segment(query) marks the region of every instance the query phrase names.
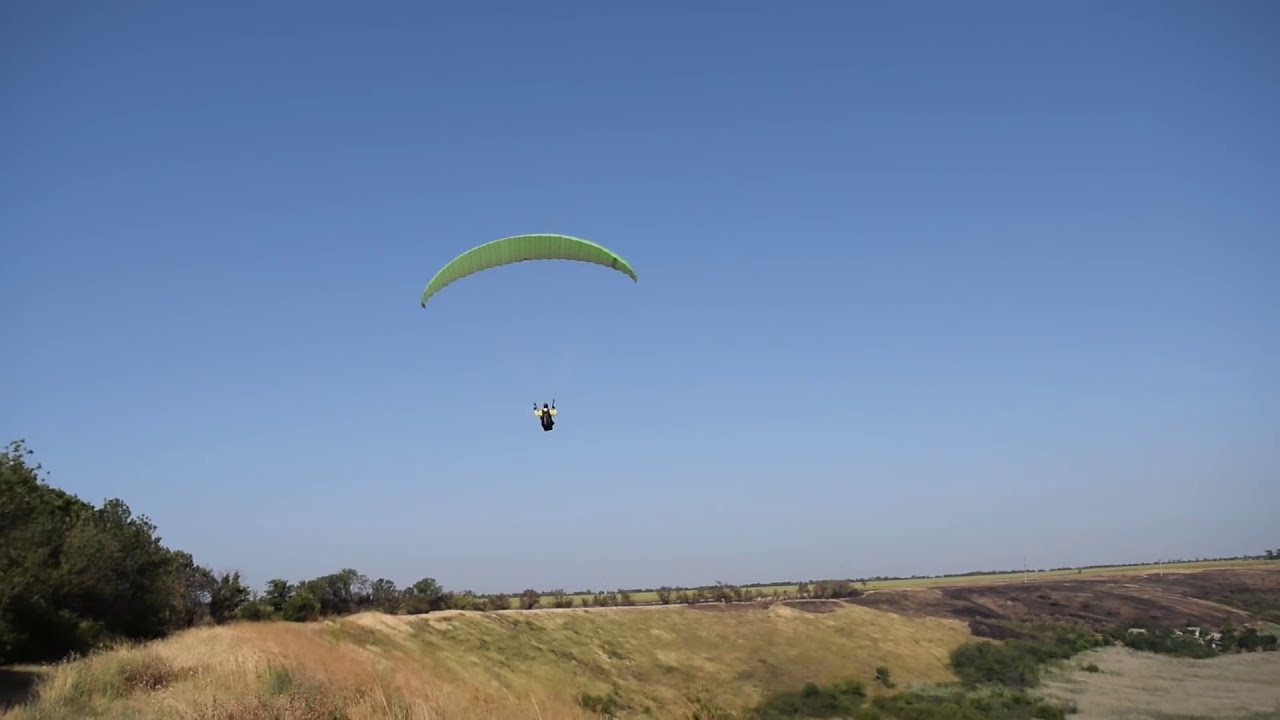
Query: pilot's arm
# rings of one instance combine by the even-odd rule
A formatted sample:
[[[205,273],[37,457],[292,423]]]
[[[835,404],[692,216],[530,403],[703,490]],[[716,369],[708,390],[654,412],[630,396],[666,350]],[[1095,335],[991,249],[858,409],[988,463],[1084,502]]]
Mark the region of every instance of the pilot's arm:
[[[550,408],[548,413],[552,416],[556,416],[557,412],[556,408]]]

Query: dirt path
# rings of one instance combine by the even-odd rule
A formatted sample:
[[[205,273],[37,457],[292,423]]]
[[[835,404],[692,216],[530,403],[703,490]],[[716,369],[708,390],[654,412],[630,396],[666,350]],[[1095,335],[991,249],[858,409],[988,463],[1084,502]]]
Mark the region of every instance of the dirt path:
[[[0,712],[15,707],[31,697],[37,682],[45,673],[45,669],[39,666],[27,665],[0,668]]]

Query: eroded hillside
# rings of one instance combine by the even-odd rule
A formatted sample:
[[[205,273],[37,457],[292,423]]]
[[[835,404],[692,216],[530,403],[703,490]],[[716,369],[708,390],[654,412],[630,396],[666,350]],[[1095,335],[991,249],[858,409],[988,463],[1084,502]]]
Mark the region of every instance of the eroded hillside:
[[[746,708],[766,693],[800,688],[804,683],[861,679],[872,693],[883,690],[873,682],[877,666],[889,666],[899,684],[952,680],[947,664],[949,651],[972,638],[963,622],[938,618],[916,618],[849,605],[813,613],[779,605],[736,612],[704,612],[681,607],[476,613],[444,612],[417,617],[367,613],[327,623],[243,623],[190,630],[141,648],[118,650],[59,667],[49,675],[33,705],[5,717],[16,719],[85,717],[226,719],[279,717],[285,712],[300,719],[331,717],[327,711],[346,707],[349,717],[454,718],[557,718],[582,716],[581,693],[589,694],[587,705],[609,705],[630,714],[688,718],[691,700],[701,695],[727,707]]]

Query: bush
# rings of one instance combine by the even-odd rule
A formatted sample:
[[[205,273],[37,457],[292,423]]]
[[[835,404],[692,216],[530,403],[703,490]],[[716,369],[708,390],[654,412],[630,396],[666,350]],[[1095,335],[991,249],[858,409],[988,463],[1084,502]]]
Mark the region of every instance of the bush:
[[[582,692],[579,697],[579,705],[585,710],[609,717],[616,716],[621,711],[629,708],[629,704],[623,700],[615,687],[604,695],[598,695]]]
[[[798,691],[780,693],[770,696],[756,707],[753,717],[763,720],[800,717],[825,718],[836,717],[847,717],[856,711],[865,701],[866,692],[862,683],[856,680],[849,680],[823,688],[811,682]]]
[[[860,720],[874,718],[914,720],[1063,720],[1070,709],[1036,699],[1020,691],[1000,691],[995,693],[972,694],[957,692],[945,694],[930,694],[907,692],[875,699],[870,707],[854,716]],[[867,710],[876,711],[873,717]]]
[[[282,614],[284,620],[295,622],[305,622],[318,618],[320,611],[320,603],[307,589],[301,589],[296,592],[286,601]]]
[[[736,720],[736,714],[727,709],[714,699],[704,692],[699,692],[686,699],[691,709],[687,720]]]
[[[950,659],[952,669],[966,686],[972,687],[982,684],[994,684],[1017,688],[1028,688],[1037,685],[1040,681],[1038,664],[1034,658],[1017,648],[988,641],[963,644],[952,651]]]
[[[162,689],[178,678],[179,674],[168,661],[161,657],[148,653],[143,653],[122,663],[120,670],[122,684],[126,691],[138,690],[153,691]]]
[[[1143,633],[1129,634],[1124,628],[1112,631],[1111,636],[1116,638],[1124,645],[1134,650],[1197,659],[1202,659],[1215,656],[1219,653],[1211,645],[1193,637],[1176,635],[1166,630],[1149,630]]]
[[[271,609],[261,602],[250,602],[239,607],[235,612],[235,618],[244,621],[262,621],[271,619],[272,614]]]
[[[951,667],[964,684],[971,687],[981,684],[996,684],[1020,690],[1036,686],[1040,681],[1040,666],[1050,661],[1067,659],[1083,651],[1101,645],[1102,639],[1090,630],[1069,625],[1041,626],[1030,628],[1035,634],[1028,637],[1012,639],[999,643],[984,641],[962,645],[951,653]]]

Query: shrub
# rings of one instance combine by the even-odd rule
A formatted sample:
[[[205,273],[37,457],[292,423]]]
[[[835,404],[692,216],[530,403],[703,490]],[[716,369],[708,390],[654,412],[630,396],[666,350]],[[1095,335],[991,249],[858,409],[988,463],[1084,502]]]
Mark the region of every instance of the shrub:
[[[754,717],[765,720],[800,717],[825,718],[834,717],[848,717],[861,707],[866,697],[866,692],[862,683],[856,680],[848,680],[825,687],[820,687],[814,683],[807,683],[798,691],[778,693],[767,698],[755,708]]]
[[[898,693],[892,696],[877,698],[867,710],[875,710],[878,718],[921,720],[1062,720],[1069,711],[1057,705],[1038,700],[1020,691],[999,691],[994,693],[974,694],[956,692],[941,694],[930,694],[911,692]],[[854,716],[861,720],[874,717],[864,711]]]
[[[609,717],[616,716],[621,711],[629,708],[629,704],[623,701],[616,688],[603,695],[595,695],[584,692],[580,693],[579,700],[579,705],[585,710]]]
[[[305,589],[299,589],[285,603],[282,615],[284,620],[295,622],[304,622],[318,618],[320,611],[320,603],[311,592]]]
[[[171,664],[162,657],[148,653],[143,653],[124,662],[120,668],[122,684],[126,691],[139,690],[152,691],[162,689],[178,678],[179,674]]]
[[[1037,685],[1040,679],[1038,661],[1019,647],[986,641],[963,644],[952,651],[950,659],[952,669],[966,686],[972,687],[981,684],[996,684],[1016,688],[1028,688]]]
[[[262,621],[270,619],[272,614],[271,609],[261,602],[251,602],[242,605],[235,611],[234,615],[236,619],[246,621]]]
[[[1050,661],[1067,659],[1083,651],[1100,645],[1103,641],[1101,637],[1085,628],[1062,624],[1053,626],[1043,625],[1030,627],[1028,636],[997,643],[984,641],[962,645],[951,653],[951,666],[964,684],[971,687],[981,684],[995,684],[1017,689],[1025,689],[1038,685],[1040,680],[1040,666]]]
[[[1197,659],[1213,657],[1219,653],[1211,645],[1193,637],[1175,635],[1167,630],[1150,630],[1144,633],[1130,634],[1124,630],[1116,630],[1111,635],[1120,635],[1119,640],[1126,646],[1134,650]]]

